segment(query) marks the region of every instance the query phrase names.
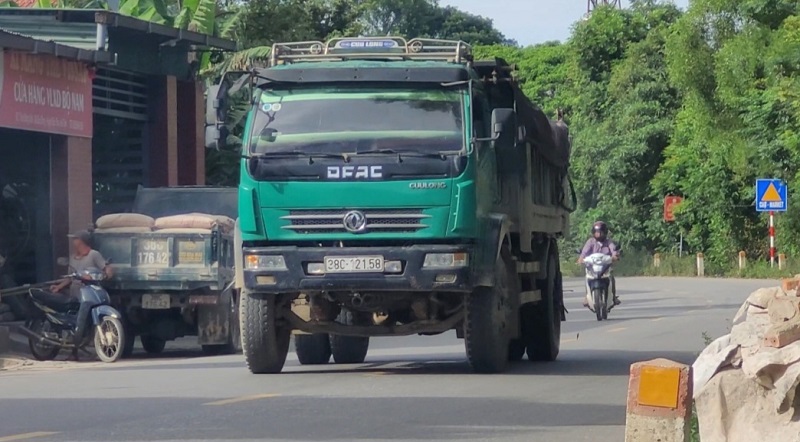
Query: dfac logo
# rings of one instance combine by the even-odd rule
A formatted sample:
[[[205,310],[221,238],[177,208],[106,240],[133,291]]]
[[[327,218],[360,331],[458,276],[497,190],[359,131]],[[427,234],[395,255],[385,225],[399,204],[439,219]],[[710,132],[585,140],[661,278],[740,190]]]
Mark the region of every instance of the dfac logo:
[[[378,165],[372,166],[331,166],[327,167],[327,179],[344,179],[348,178],[365,179],[371,179],[382,178],[382,166]]]
[[[362,232],[366,229],[367,225],[367,220],[365,214],[359,211],[350,211],[344,215],[343,220],[343,224],[346,230],[353,233],[358,233]]]

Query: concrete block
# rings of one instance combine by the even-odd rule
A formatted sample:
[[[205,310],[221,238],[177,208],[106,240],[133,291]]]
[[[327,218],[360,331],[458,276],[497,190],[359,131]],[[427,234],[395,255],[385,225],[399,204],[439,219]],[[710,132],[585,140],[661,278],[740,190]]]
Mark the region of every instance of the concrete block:
[[[657,359],[651,361],[635,363],[631,366],[628,392],[625,442],[690,442],[692,403],[692,367],[664,359]]]
[[[8,327],[4,327],[0,326],[0,354],[9,353],[11,350],[11,345],[10,330]]]

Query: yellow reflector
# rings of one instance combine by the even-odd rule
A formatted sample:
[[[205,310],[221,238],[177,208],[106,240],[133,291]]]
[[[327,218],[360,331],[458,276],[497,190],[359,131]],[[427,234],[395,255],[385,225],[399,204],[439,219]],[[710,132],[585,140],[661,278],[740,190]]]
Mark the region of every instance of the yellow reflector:
[[[680,369],[673,367],[642,367],[640,375],[639,392],[638,404],[647,406],[676,409],[678,405],[678,399],[680,383]]]

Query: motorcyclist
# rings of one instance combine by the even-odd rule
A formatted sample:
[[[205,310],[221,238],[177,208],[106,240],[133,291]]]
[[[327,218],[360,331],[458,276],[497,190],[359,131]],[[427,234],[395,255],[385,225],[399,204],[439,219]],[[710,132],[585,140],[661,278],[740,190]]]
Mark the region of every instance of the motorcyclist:
[[[70,270],[80,275],[85,279],[84,272],[90,269],[97,269],[102,271],[107,278],[111,277],[111,267],[107,265],[105,258],[96,250],[92,249],[91,244],[91,234],[84,230],[71,235],[73,252],[70,257],[69,262]],[[67,286],[71,286],[67,295],[80,302],[80,290],[82,286],[80,282],[67,278],[50,287],[51,292],[56,293],[61,293]],[[89,303],[81,303],[77,317],[74,339],[77,340],[83,335],[85,326],[87,321],[91,306]]]
[[[610,255],[614,262],[618,260],[620,255],[618,246],[612,241],[608,239],[608,228],[605,222],[598,221],[593,224],[591,231],[592,236],[585,244],[578,259],[578,263],[582,264],[584,259],[590,255],[596,253],[600,253]],[[613,296],[614,305],[620,305],[621,302],[616,293],[616,287],[613,273],[609,273],[611,292]],[[586,290],[586,295],[584,299],[583,306],[588,308],[589,304],[590,291],[587,280],[585,288]]]

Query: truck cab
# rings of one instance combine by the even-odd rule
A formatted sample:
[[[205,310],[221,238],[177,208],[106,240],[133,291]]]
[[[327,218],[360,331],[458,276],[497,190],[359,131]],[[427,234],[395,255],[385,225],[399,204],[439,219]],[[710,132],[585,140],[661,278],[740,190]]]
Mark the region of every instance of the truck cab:
[[[281,43],[273,47],[270,66],[249,74],[252,93],[242,150],[236,242],[236,286],[241,288],[243,348],[250,371],[260,374],[282,370],[292,332],[300,363],[350,363],[364,362],[371,336],[431,335],[453,330],[465,340],[468,359],[477,372],[498,372],[527,352],[530,359],[553,360],[557,354],[563,307],[556,239],[567,231],[570,208],[568,134],[562,121],[550,121],[522,95],[512,76],[512,68],[502,60],[473,61],[470,46],[460,41],[390,38],[342,38],[323,42]],[[227,90],[216,88],[209,115],[219,115]],[[219,124],[209,121],[209,146],[220,144]]]

